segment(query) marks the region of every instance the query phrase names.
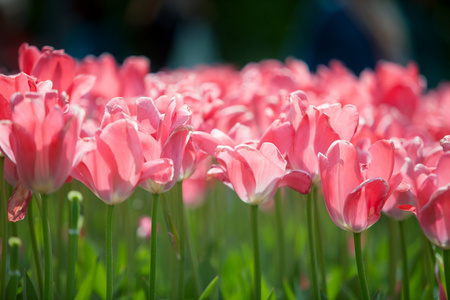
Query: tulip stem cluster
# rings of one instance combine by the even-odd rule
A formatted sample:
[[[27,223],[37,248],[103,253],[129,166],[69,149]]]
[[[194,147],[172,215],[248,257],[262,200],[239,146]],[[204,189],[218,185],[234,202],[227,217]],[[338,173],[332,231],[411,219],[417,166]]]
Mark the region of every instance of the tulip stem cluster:
[[[447,299],[450,299],[449,296],[450,298],[450,250],[448,249],[443,249],[443,253],[444,269],[445,279],[446,287],[446,291]]]
[[[403,286],[402,284],[403,292],[403,298],[404,300],[408,300],[410,298],[409,293],[409,281],[408,264],[407,249],[405,233],[405,221],[399,221],[399,226],[400,236],[402,257],[403,273]]]
[[[40,199],[42,203],[42,211],[41,215],[42,223],[43,234],[44,244],[44,261],[45,267],[44,290],[44,298],[49,300],[53,299],[53,275],[52,252],[51,239],[49,219],[49,206],[48,199],[47,195],[43,194],[37,194]]]
[[[177,182],[177,200],[176,198],[178,208],[179,240],[179,245],[180,253],[179,251],[180,259],[179,257],[178,290],[178,299],[184,299],[184,283],[185,261],[185,237],[184,214],[184,209],[182,193],[181,184]]]
[[[31,241],[32,250],[34,263],[35,263],[35,270],[38,283],[38,288],[39,294],[42,299],[43,291],[43,281],[41,264],[39,250],[36,236],[34,219],[33,210],[34,205],[36,205],[37,201],[30,201],[29,205],[28,206],[28,225]]]
[[[2,251],[1,262],[0,285],[0,297],[3,297],[5,293],[6,277],[6,264],[7,260],[8,238],[8,229],[7,206],[7,200],[5,188],[6,188],[5,183],[3,176],[4,172],[4,157],[0,157],[0,177],[2,188],[2,192],[0,202],[1,200],[1,214],[0,218],[2,223]]]
[[[282,219],[283,211],[281,192],[280,191],[276,193],[275,202],[276,223],[277,237],[277,244],[279,260],[279,274],[278,278],[280,281],[280,287],[282,283],[281,281],[285,274],[285,247],[284,234],[283,223]]]
[[[317,274],[317,257],[316,244],[314,230],[314,199],[311,192],[307,198],[306,196],[307,215],[308,231],[309,247],[310,251],[311,273],[311,277],[314,299],[316,300],[320,299],[320,293]]]
[[[112,242],[113,236],[112,230],[113,224],[113,217],[114,205],[107,205],[107,209],[106,232],[106,287],[106,299],[111,300],[113,297],[113,274],[114,276],[113,267],[113,246]]]
[[[76,192],[70,192],[68,197],[70,202],[69,221],[69,243],[68,247],[69,255],[67,271],[66,294],[66,299],[73,299],[75,290],[75,269],[77,258],[78,241],[79,235],[78,221],[80,214],[80,202],[82,197],[80,193]]]
[[[318,193],[314,188],[311,192],[314,203],[313,201],[314,219],[314,230],[316,246],[318,258],[318,263],[320,270],[321,274],[320,275],[321,277],[322,291],[325,296],[327,296],[327,291],[326,272],[325,261],[322,242],[322,235],[320,223],[320,217],[318,205],[319,198],[317,197]]]
[[[251,230],[253,247],[254,269],[254,300],[261,300],[261,276],[260,259],[259,250],[258,227],[258,205],[250,205],[251,215]]]
[[[361,247],[361,233],[359,232],[354,232],[353,234],[354,238],[354,242],[355,254],[358,272],[359,280],[360,282],[361,292],[364,300],[369,300],[370,296],[366,277],[363,263]]]
[[[397,226],[396,226],[398,222],[393,219],[389,219],[389,294],[392,300],[396,298],[396,278],[397,256],[397,237],[396,232]]]
[[[17,299],[16,298],[17,288],[18,287],[19,279],[21,276],[19,269],[19,248],[21,244],[21,240],[17,237],[13,236],[13,237],[9,238],[9,245],[11,246],[10,267],[10,279],[9,284],[8,299],[13,300]]]
[[[153,194],[152,209],[152,219],[151,234],[150,265],[150,270],[149,299],[152,300],[156,299],[156,254],[157,232],[157,212],[159,201],[159,194]]]

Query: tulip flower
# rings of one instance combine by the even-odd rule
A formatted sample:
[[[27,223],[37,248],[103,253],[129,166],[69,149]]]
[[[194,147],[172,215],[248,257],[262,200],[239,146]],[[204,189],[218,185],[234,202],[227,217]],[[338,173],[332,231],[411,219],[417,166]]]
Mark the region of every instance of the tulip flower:
[[[360,233],[370,227],[380,218],[381,210],[387,198],[398,186],[401,182],[401,175],[392,176],[394,165],[394,144],[386,140],[381,140],[373,144],[364,155],[358,155],[356,147],[347,141],[339,140],[332,143],[326,155],[319,153],[319,164],[324,200],[331,219],[340,228],[354,232],[355,250],[362,293],[365,300],[369,299],[369,293],[363,267],[361,254]]]
[[[98,130],[93,141],[96,146],[95,150],[87,154],[74,170],[72,176],[86,185],[103,201],[108,204],[108,213],[106,235],[107,233],[107,299],[111,299],[113,290],[112,253],[112,213],[114,205],[122,202],[129,198],[139,183],[155,175],[162,180],[162,185],[173,179],[165,174],[172,174],[171,170],[173,167],[171,159],[158,159],[145,161],[143,148],[138,132],[138,123],[129,116],[129,111],[125,102],[119,98],[115,98],[108,103],[102,123],[102,127]]]
[[[386,140],[379,141],[370,146],[367,152],[368,160],[365,164],[358,155],[357,150],[354,145],[347,141],[338,140],[333,143],[328,150],[326,155],[319,154],[319,164],[323,193],[327,209],[333,222],[342,229],[357,232],[362,232],[371,226],[379,219],[382,208],[387,198],[400,185],[402,177],[399,173],[393,176],[394,160],[394,144]]]
[[[304,194],[309,193],[311,185],[311,177],[304,171],[286,171],[286,162],[279,151],[273,143],[263,143],[259,150],[250,146],[241,144],[233,148],[226,146],[218,146],[216,150],[216,158],[220,165],[213,167],[208,173],[210,177],[218,179],[234,190],[242,201],[252,205],[259,205],[272,198],[278,188],[282,186],[288,186]]]
[[[280,152],[274,144],[266,142],[261,145],[258,149],[244,144],[238,145],[233,148],[226,146],[218,146],[216,149],[216,158],[219,164],[211,169],[208,173],[210,177],[218,179],[235,191],[241,200],[251,205],[251,226],[254,254],[254,293],[255,299],[260,299],[261,295],[261,273],[259,263],[259,250],[257,224],[257,211],[258,205],[262,204],[272,198],[279,187],[284,186],[288,186],[304,194],[309,193],[311,186],[311,178],[309,174],[303,171],[286,171],[287,162],[282,156]]]
[[[39,197],[56,191],[64,184],[73,168],[87,152],[91,150],[90,146],[79,139],[81,125],[85,112],[76,106],[68,106],[64,98],[59,97],[57,90],[39,93],[29,92],[24,94],[18,93],[11,96],[11,120],[0,121],[0,150],[16,165],[17,173],[20,183],[27,189],[37,193]],[[44,198],[42,219],[44,231],[45,265],[45,281],[44,298],[52,299],[52,276],[50,230],[48,222],[48,201]],[[10,212],[17,212],[16,208],[25,208],[30,198],[25,192],[18,193],[20,189],[16,189],[16,194],[13,198],[14,207],[9,207]],[[18,200],[14,197],[22,195],[24,196]],[[24,216],[23,212],[19,214],[19,218]]]
[[[415,182],[417,191],[417,196],[415,200],[415,206],[407,205],[401,205],[400,208],[411,211],[416,215],[420,225],[427,238],[434,244],[443,249],[444,266],[445,276],[447,287],[447,297],[449,297],[450,291],[449,287],[450,285],[450,223],[447,217],[450,207],[450,174],[448,171],[450,167],[450,152],[445,152],[440,158],[437,163],[436,168],[429,168],[421,164],[417,164],[414,169]]]
[[[76,106],[68,106],[58,95],[57,90],[43,93],[28,92],[24,94],[16,93],[11,98],[12,115],[10,120],[4,120],[0,122],[0,131],[2,135],[0,142],[0,150],[16,165],[18,179],[26,188],[34,192],[48,194],[57,190],[64,184],[73,168],[80,161],[84,154],[91,150],[90,145],[79,139],[81,125],[85,112]]]

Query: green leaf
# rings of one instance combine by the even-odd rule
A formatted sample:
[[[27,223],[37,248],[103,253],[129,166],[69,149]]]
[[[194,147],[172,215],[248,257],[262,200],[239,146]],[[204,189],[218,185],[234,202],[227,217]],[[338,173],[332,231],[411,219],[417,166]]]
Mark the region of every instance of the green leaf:
[[[99,263],[97,269],[94,280],[94,292],[102,299],[106,299],[106,274],[105,269],[102,263]]]
[[[328,295],[329,299],[335,299],[338,295],[340,292],[342,288],[343,279],[344,277],[342,268],[339,266],[337,266],[331,269],[329,278],[330,278],[327,288]]]
[[[199,299],[200,300],[204,300],[208,298],[211,294],[215,287],[218,281],[219,276],[216,276],[208,285],[200,296]]]
[[[283,278],[283,286],[285,293],[287,299],[290,300],[296,300],[295,296],[289,284],[286,279],[287,278]]]
[[[164,218],[167,226],[168,228],[168,233],[171,239],[177,258],[180,259],[179,235],[174,222],[170,211],[168,205],[166,197],[162,197],[157,201],[160,201],[163,211]]]
[[[23,294],[22,292],[23,298],[25,300],[38,300],[39,298],[35,288],[27,272],[25,272],[25,274],[23,282]]]
[[[127,272],[126,268],[125,270],[124,268],[115,279],[114,282],[114,286],[113,284],[114,289],[113,294],[114,294],[121,288],[121,284],[122,284],[124,279]]]
[[[275,289],[276,288],[273,288],[270,293],[267,299],[268,300],[276,300],[275,291],[274,293]]]
[[[77,300],[90,299],[92,292],[94,284],[94,279],[96,275],[97,271],[98,261],[99,263],[99,258],[97,258],[97,262],[94,266],[89,272],[81,284],[76,295],[75,300]]]
[[[6,288],[5,292],[6,290],[6,299],[9,299],[10,289],[12,288],[12,284],[15,284],[11,282],[15,277],[11,276],[7,284]],[[15,289],[14,289],[16,293],[16,295],[20,293],[17,293],[18,288],[18,284],[20,281],[21,276],[17,279],[19,280],[15,283],[17,285]]]
[[[381,299],[381,295],[380,290],[377,290],[375,294],[370,298],[373,300],[379,300]]]
[[[149,292],[150,288],[149,283],[147,278],[143,277],[141,281],[141,283],[143,287],[145,294],[145,298],[147,299],[151,298],[149,296]]]

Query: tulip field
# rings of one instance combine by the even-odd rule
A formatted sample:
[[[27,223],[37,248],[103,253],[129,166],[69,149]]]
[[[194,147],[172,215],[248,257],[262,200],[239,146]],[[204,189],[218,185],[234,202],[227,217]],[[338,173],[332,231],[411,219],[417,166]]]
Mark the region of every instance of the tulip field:
[[[130,56],[120,65],[110,53],[78,60],[61,50],[24,44],[18,50],[19,73],[0,74],[0,218],[1,228],[0,299],[415,299],[448,299],[450,292],[450,139],[450,83],[443,82],[434,89],[428,88],[417,64],[411,62],[405,66],[380,60],[374,68],[355,75],[337,60],[312,72],[302,60],[290,58],[284,62],[269,60],[249,64],[239,70],[229,65],[205,65],[194,68],[150,72],[150,60],[144,57]]]

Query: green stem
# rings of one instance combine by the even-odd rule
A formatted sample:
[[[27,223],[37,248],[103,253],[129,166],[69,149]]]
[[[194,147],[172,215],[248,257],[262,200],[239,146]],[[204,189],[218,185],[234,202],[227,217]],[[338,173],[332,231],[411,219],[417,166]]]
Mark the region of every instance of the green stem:
[[[33,208],[35,204],[34,201],[30,201],[30,202],[27,209],[27,216],[30,236],[31,238],[32,249],[35,266],[39,292],[40,298],[42,298],[43,294],[43,283],[42,270],[41,266],[39,250],[35,231],[35,228],[33,212]]]
[[[111,300],[113,297],[113,279],[114,275],[113,268],[113,247],[112,242],[113,236],[112,232],[113,222],[113,215],[114,205],[107,205],[107,210],[106,233],[106,299]]]
[[[69,201],[71,201],[69,216],[69,230],[68,228],[69,240],[68,248],[69,254],[67,271],[66,294],[66,299],[70,300],[74,298],[75,284],[75,272],[77,257],[78,242],[79,234],[78,221],[80,214],[80,202],[82,198],[81,194],[77,192],[69,192]]]
[[[446,291],[447,299],[450,299],[450,250],[448,249],[443,249],[443,253],[444,269],[445,278],[446,286]]]
[[[128,294],[131,295],[134,293],[135,289],[135,236],[134,231],[135,233],[135,226],[133,226],[133,220],[135,220],[132,205],[132,201],[127,201],[125,213],[125,230],[127,238],[127,260],[128,264],[127,269],[127,284]]]
[[[307,212],[308,234],[309,241],[310,257],[312,275],[311,277],[314,299],[320,299],[320,294],[317,276],[317,264],[315,235],[314,232],[313,201],[311,194],[309,198],[308,196],[306,200],[307,202]]]
[[[1,262],[0,285],[0,298],[5,298],[6,276],[6,268],[8,244],[8,229],[7,208],[7,204],[8,200],[6,196],[6,186],[4,178],[4,162],[5,158],[0,156],[0,184],[2,185],[1,206],[1,215],[0,217],[2,225],[2,251]]]
[[[63,274],[63,262],[67,261],[64,256],[66,252],[63,250],[64,244],[63,232],[64,224],[63,226],[64,220],[64,214],[65,212],[64,207],[65,201],[61,200],[67,195],[66,186],[65,185],[59,189],[57,195],[57,199],[61,199],[58,202],[58,206],[54,205],[54,214],[56,212],[56,216],[57,216],[56,220],[57,224],[56,231],[56,242],[57,240],[56,249],[56,256],[57,260],[56,270],[56,274]],[[55,281],[57,289],[62,290],[62,283],[61,281],[63,276],[56,276]]]
[[[198,258],[197,258],[195,246],[192,241],[193,239],[188,220],[187,215],[185,215],[186,237],[186,242],[188,249],[189,253],[189,257],[191,261],[192,267],[193,276],[195,289],[196,289],[196,294],[198,297],[201,293],[201,280],[199,274],[199,267]]]
[[[435,255],[432,247],[431,244],[424,234],[422,234],[422,250],[425,254],[423,257],[425,265],[425,279],[427,282],[429,288],[429,292],[430,290],[432,296],[435,286],[436,286],[434,274],[435,259]]]
[[[49,300],[53,299],[53,275],[52,254],[51,239],[49,219],[49,213],[48,200],[46,195],[42,194],[36,194],[41,198],[42,206],[42,212],[41,217],[43,234],[44,244],[44,259],[45,267],[44,290],[44,299],[49,299]]]
[[[408,266],[407,249],[404,225],[405,221],[399,221],[400,240],[401,242],[402,263],[403,267],[403,295],[404,295],[403,299],[405,300],[409,300],[410,296],[409,295],[409,283]]]
[[[179,194],[177,198],[178,206],[178,215],[179,237],[179,243],[180,253],[178,273],[178,299],[184,299],[184,283],[185,261],[185,233],[184,208],[182,194],[181,186],[181,182],[177,183],[178,187],[177,190]]]
[[[278,278],[279,282],[279,287],[282,287],[282,279],[285,275],[285,248],[283,224],[283,211],[281,195],[281,189],[276,194],[275,201],[275,205],[277,238],[277,242],[279,261],[279,274]]]
[[[358,272],[362,295],[364,300],[369,300],[370,296],[368,286],[363,263],[361,249],[361,233],[359,232],[355,232],[353,233],[354,237],[354,243],[356,260]]]
[[[319,203],[317,198],[318,192],[314,189],[312,189],[312,195],[314,215],[314,222],[315,230],[314,230],[316,245],[317,246],[318,264],[320,269],[320,273],[322,285],[322,291],[327,299],[327,291],[326,274],[325,261],[322,240],[322,233],[320,223],[320,217],[318,205]]]
[[[157,212],[159,200],[159,194],[153,194],[152,216],[151,239],[151,250],[150,273],[150,290],[149,294],[150,300],[156,299],[156,285],[155,287],[156,281],[156,254],[157,232]]]
[[[389,249],[390,247],[389,256],[390,254],[389,261],[389,294],[391,299],[396,299],[396,264],[397,258],[396,254],[397,244],[397,238],[395,233],[396,229],[396,224],[397,222],[393,219],[390,218],[389,231]]]
[[[258,228],[257,220],[258,210],[258,205],[251,205],[251,227],[253,247],[254,265],[254,300],[261,300],[261,276],[260,263],[259,251]]]
[[[15,237],[11,237],[9,240],[9,245],[11,246],[10,267],[10,276],[9,289],[8,293],[9,295],[8,299],[12,300],[16,299],[18,283],[21,275],[19,269],[19,246],[21,245],[21,241],[19,238]]]

